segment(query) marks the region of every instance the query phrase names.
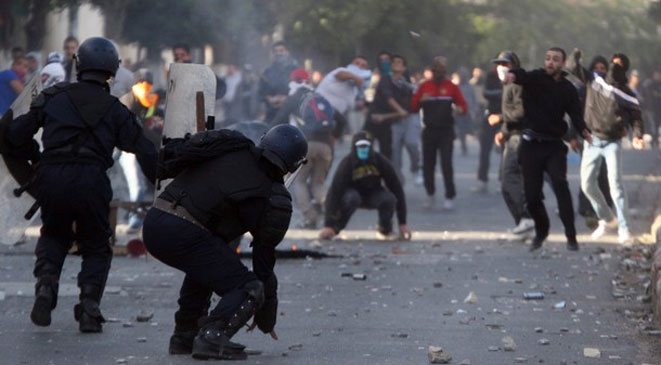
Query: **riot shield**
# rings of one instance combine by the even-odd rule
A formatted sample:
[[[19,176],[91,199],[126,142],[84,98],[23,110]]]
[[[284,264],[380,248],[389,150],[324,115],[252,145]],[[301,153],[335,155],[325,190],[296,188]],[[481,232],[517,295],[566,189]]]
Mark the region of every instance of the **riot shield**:
[[[0,164],[0,213],[2,217],[0,221],[0,243],[10,245],[19,242],[22,238],[26,229],[32,222],[36,216],[36,210],[35,199],[27,192],[22,192],[21,187],[27,184],[32,175],[32,168],[27,160],[23,160],[3,155]],[[11,106],[15,118],[28,112],[32,101],[42,90],[41,76],[37,75],[26,86]],[[32,214],[26,219],[28,212]]]
[[[204,65],[175,63],[170,65],[168,84],[163,132],[163,139],[184,137],[188,133],[193,134],[204,129],[206,118],[215,114],[216,76],[209,67]],[[154,194],[156,199],[171,180],[164,180],[157,184],[158,191]]]

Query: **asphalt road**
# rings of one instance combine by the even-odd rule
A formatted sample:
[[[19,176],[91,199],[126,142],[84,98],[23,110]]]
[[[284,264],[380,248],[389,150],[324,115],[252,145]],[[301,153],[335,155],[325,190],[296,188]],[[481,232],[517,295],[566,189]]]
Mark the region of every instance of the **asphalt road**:
[[[596,243],[586,239],[590,232],[577,217],[582,248],[577,254],[565,250],[560,220],[552,213],[556,205],[551,191],[546,192],[548,208],[552,216],[552,236],[542,252],[530,255],[526,246],[503,232],[514,225],[496,188],[495,174],[499,156],[492,155],[491,193],[477,194],[468,191],[475,183],[477,146],[472,143],[469,157],[455,156],[458,197],[454,211],[422,210],[423,189],[410,182],[406,185],[410,226],[415,232],[413,242],[385,242],[375,240],[376,212],[359,211],[340,240],[313,244],[314,231],[292,230],[283,247],[294,244],[343,257],[318,260],[280,260],[275,268],[280,282],[280,304],[277,330],[280,340],[274,341],[264,334],[239,332],[235,339],[262,354],[249,356],[248,364],[426,364],[428,346],[440,346],[453,357],[452,364],[511,364],[516,362],[562,364],[659,364],[661,340],[639,334],[650,306],[641,302],[646,278],[645,261],[639,249],[622,249],[611,235]],[[80,267],[79,257],[68,258],[62,275],[60,297],[50,328],[37,328],[29,322],[34,282],[32,276],[34,237],[20,247],[0,247],[0,364],[182,364],[197,362],[189,357],[166,354],[182,274],[150,258],[115,257],[101,309],[108,320],[102,334],[85,335],[78,333],[72,309],[77,300],[75,277]],[[638,235],[648,229],[660,182],[659,152],[624,152],[626,185],[630,195]],[[503,351],[502,337],[511,336],[516,343],[516,351]],[[544,292],[543,300],[523,300],[524,292]],[[600,359],[584,357],[584,348],[600,349]],[[570,185],[577,190],[577,166],[570,166]],[[627,293],[618,300],[613,295],[613,280]],[[154,314],[148,323],[137,322],[135,317],[142,312]],[[365,280],[356,280],[341,274],[365,274]],[[464,302],[472,291],[475,303]]]

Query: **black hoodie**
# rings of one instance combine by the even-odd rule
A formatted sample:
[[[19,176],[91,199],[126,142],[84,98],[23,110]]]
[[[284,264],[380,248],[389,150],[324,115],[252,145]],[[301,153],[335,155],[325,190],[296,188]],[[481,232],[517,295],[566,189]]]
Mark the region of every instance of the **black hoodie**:
[[[351,152],[338,165],[326,198],[326,220],[325,225],[338,230],[344,227],[337,227],[336,223],[341,214],[340,209],[342,209],[340,203],[346,190],[350,188],[354,189],[364,196],[370,193],[383,188],[383,182],[388,190],[394,194],[397,200],[397,216],[399,224],[406,224],[406,206],[405,195],[397,174],[389,161],[384,156],[370,148],[370,154],[367,160],[362,161],[357,158],[355,144],[357,140],[366,139],[372,141],[372,137],[366,132],[360,132],[353,136]]]

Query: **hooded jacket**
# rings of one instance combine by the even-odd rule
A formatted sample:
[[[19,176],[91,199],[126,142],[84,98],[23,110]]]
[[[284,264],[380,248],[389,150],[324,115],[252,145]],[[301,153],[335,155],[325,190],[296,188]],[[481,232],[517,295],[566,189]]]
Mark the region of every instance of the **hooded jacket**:
[[[368,160],[362,161],[357,158],[355,142],[362,139],[367,139],[373,142],[371,136],[366,132],[360,132],[355,135],[352,141],[351,153],[342,160],[337,168],[326,198],[326,226],[337,228],[337,220],[341,215],[341,204],[342,197],[347,189],[354,189],[364,196],[377,190],[383,189],[384,182],[387,189],[394,194],[397,200],[396,210],[399,224],[406,224],[406,203],[403,189],[396,172],[389,161],[382,155],[371,148]]]
[[[568,61],[568,69],[585,84],[586,91],[584,117],[586,124],[597,138],[605,140],[616,141],[626,135],[626,123],[631,123],[635,138],[641,138],[643,134],[643,122],[639,102],[628,86],[626,74],[629,62],[625,55],[617,55],[623,59],[624,66],[610,63],[608,73],[603,77],[582,67],[580,63],[580,54],[576,50]],[[591,64],[591,69],[599,62],[609,65],[603,57],[595,57]]]

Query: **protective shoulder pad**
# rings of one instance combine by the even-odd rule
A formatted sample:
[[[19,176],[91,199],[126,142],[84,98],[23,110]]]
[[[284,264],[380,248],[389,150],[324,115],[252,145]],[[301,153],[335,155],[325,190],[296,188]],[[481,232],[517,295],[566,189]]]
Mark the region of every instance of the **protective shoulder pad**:
[[[30,106],[32,108],[43,108],[46,103],[47,103],[49,99],[61,92],[65,91],[72,85],[68,82],[61,82],[43,90],[32,102]]]

